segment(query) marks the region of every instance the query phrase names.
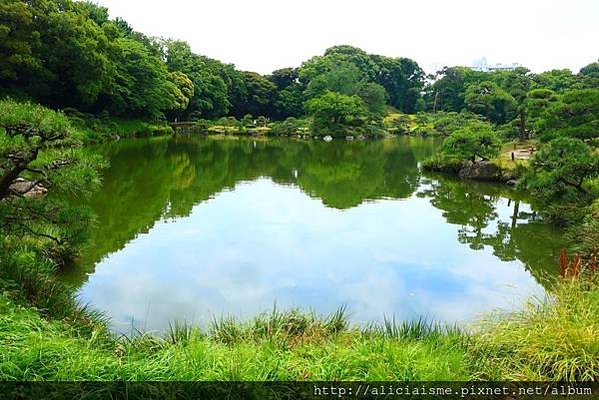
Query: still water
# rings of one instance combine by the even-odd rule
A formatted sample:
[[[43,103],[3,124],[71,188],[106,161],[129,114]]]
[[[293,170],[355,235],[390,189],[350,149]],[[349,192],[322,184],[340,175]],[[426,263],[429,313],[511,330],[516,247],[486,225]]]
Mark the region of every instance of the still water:
[[[543,296],[543,278],[554,273],[559,250],[563,244],[560,232],[539,220],[522,194],[503,186],[462,181],[445,176],[422,173],[417,163],[438,149],[439,142],[433,139],[403,138],[363,142],[305,142],[289,140],[222,139],[183,136],[119,141],[90,149],[106,156],[112,166],[105,172],[103,189],[88,202],[98,218],[92,229],[92,242],[77,265],[64,279],[78,286],[79,300],[107,313],[116,332],[164,330],[175,319],[203,325],[216,316],[233,315],[242,319],[273,309],[299,308],[325,314],[345,305],[356,324],[383,320],[384,316],[406,321],[422,317],[445,322],[467,322],[493,310],[513,310],[530,296]]]

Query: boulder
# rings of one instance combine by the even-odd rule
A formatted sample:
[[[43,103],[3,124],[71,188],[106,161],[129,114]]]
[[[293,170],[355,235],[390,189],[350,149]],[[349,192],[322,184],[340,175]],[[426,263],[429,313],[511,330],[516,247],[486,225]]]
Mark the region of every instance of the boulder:
[[[481,161],[473,164],[469,164],[462,168],[459,172],[459,177],[463,179],[468,179],[486,181],[496,181],[501,179],[501,169],[496,165],[490,162],[486,161]]]
[[[26,197],[39,197],[45,195],[48,190],[39,183],[35,184],[22,178],[18,178],[10,185],[9,189],[14,193]]]

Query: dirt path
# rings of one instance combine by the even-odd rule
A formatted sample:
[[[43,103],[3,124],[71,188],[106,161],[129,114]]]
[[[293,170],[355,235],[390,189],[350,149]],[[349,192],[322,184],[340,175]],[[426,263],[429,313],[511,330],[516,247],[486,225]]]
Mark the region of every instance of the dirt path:
[[[509,160],[528,160],[536,151],[538,147],[538,142],[534,140],[528,140],[526,141],[515,141],[504,146],[502,153],[502,157]]]

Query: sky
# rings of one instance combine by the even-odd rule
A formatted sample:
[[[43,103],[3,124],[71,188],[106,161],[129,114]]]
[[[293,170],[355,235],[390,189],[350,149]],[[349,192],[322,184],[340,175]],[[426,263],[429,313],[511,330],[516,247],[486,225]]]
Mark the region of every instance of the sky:
[[[159,36],[187,41],[195,52],[236,66],[240,69],[266,74],[280,68],[300,66],[302,62],[335,45],[346,44],[359,47],[369,53],[414,59],[429,74],[444,66],[462,65],[471,66],[474,60],[486,57],[489,63],[520,63],[535,72],[567,67],[575,72],[599,58],[599,0],[360,0],[196,0],[94,0],[98,4],[108,7],[112,18],[119,17],[126,19],[136,30],[150,36]]]

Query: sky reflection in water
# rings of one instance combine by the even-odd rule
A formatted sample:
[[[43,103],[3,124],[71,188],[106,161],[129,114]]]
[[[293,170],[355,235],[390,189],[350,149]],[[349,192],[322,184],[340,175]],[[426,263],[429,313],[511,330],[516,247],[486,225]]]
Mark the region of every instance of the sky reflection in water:
[[[532,220],[530,207],[519,200],[506,198],[492,185],[472,186],[472,191],[462,182],[420,176],[416,167],[417,155],[405,162],[412,188],[404,199],[385,196],[364,197],[359,205],[338,207],[325,205],[318,196],[319,184],[302,188],[301,169],[284,180],[256,171],[256,175],[223,187],[182,214],[173,213],[175,195],[170,190],[157,219],[143,222],[135,218],[144,214],[143,204],[138,207],[122,204],[131,214],[130,220],[118,222],[131,228],[132,221],[140,222],[129,240],[115,244],[107,227],[121,230],[114,222],[103,224],[102,213],[119,206],[118,196],[100,196],[92,201],[92,206],[100,215],[94,243],[84,274],[71,279],[80,281],[79,298],[108,313],[116,331],[128,333],[132,327],[143,330],[164,330],[173,319],[205,324],[215,315],[229,314],[244,318],[272,309],[274,304],[281,309],[296,307],[328,313],[345,304],[356,324],[381,320],[386,316],[402,320],[423,317],[433,320],[452,322],[469,321],[492,310],[517,308],[529,295],[542,296],[544,291],[539,281],[547,264],[560,248],[559,232]],[[388,156],[406,158],[401,149],[430,144],[406,140],[394,141]],[[112,152],[113,170],[106,179],[118,186],[118,157],[128,157],[136,152]],[[326,195],[351,189],[356,180],[344,175],[337,179],[335,188]],[[353,159],[353,172],[368,167],[367,162]],[[328,174],[307,181],[331,183],[332,177]],[[186,191],[203,185],[198,173]],[[168,150],[153,161],[159,164],[174,154]],[[246,143],[227,144],[229,153]],[[310,161],[326,167],[327,161],[320,157]],[[332,166],[340,164],[338,160],[330,160]],[[295,146],[315,146],[296,142]],[[392,174],[382,180],[398,178]]]

